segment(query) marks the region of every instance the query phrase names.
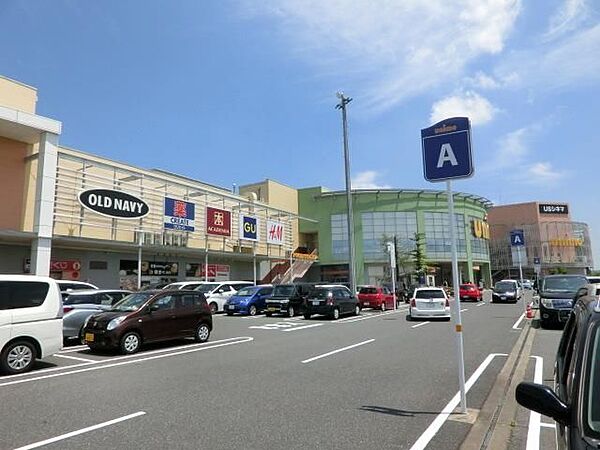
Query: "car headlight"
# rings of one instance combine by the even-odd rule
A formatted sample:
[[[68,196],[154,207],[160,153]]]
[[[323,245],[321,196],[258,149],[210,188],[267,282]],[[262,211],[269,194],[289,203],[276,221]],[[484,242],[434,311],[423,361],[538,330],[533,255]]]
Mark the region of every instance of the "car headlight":
[[[553,304],[552,299],[550,299],[542,298],[541,301],[542,305],[547,308],[552,308]]]
[[[116,328],[125,320],[126,316],[120,316],[113,319],[108,323],[107,328],[108,331],[114,330]]]

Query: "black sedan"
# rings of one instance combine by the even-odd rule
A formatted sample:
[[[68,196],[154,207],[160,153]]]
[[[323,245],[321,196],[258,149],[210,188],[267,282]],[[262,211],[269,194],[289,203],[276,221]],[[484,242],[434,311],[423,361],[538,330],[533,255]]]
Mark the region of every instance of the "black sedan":
[[[309,294],[306,300],[304,318],[309,320],[312,315],[325,315],[336,321],[342,314],[350,314],[359,315],[361,311],[359,301],[351,292],[348,288],[342,285],[324,285],[315,287]]]
[[[495,284],[493,289],[492,298],[493,303],[501,302],[508,303],[517,303],[518,298],[518,294],[517,285],[515,282],[505,281],[500,281]]]

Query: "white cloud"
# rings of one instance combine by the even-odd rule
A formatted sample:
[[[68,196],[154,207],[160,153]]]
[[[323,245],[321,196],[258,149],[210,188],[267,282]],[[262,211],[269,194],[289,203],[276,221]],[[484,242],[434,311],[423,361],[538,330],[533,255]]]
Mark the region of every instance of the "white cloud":
[[[352,184],[352,189],[390,189],[391,187],[384,184],[380,184],[379,180],[382,176],[376,171],[368,170],[370,171],[366,171],[360,172],[352,178],[351,182]]]
[[[463,93],[449,96],[438,101],[433,104],[430,116],[430,122],[435,123],[449,117],[458,116],[464,116],[469,117],[473,125],[477,125],[484,124],[492,120],[497,110],[487,99],[472,91],[467,91]]]
[[[501,138],[499,142],[498,148],[493,159],[493,166],[497,169],[513,166],[522,162],[529,152],[527,140],[530,136],[530,128],[524,127],[508,133]]]
[[[356,98],[362,98],[361,104],[373,110],[382,110],[393,106],[408,98],[442,85],[460,80],[467,65],[482,55],[500,53],[503,49],[507,38],[521,9],[521,0],[457,0],[450,6],[446,0],[374,0],[358,2],[354,0],[270,0],[256,3],[244,0],[249,12],[275,18],[281,26],[282,33],[287,37],[294,55],[300,55],[319,68],[321,73],[335,80],[337,87],[345,87]]]
[[[575,29],[586,19],[589,13],[589,9],[587,0],[565,0],[550,19],[548,28],[546,32],[543,36],[544,40],[551,40]]]
[[[566,172],[557,170],[553,168],[551,163],[547,162],[538,162],[533,164],[528,168],[527,173],[528,177],[527,178],[530,182],[538,184],[546,184],[552,182],[559,181],[566,176]]]
[[[474,77],[469,77],[465,80],[467,85],[471,85],[477,88],[487,90],[498,89],[513,86],[518,80],[518,75],[516,72],[510,73],[502,77],[497,77],[489,75],[479,70]]]

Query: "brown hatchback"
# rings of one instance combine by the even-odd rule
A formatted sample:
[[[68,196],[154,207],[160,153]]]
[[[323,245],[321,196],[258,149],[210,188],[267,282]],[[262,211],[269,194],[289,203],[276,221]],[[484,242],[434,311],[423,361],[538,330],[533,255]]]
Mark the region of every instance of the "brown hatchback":
[[[111,310],[90,316],[85,322],[83,333],[85,342],[92,350],[110,348],[118,348],[123,354],[131,354],[137,352],[144,343],[163,341],[188,337],[193,337],[198,343],[207,341],[212,330],[212,317],[210,309],[203,294],[198,292],[181,290],[173,291],[160,291],[145,291],[134,293],[129,295],[113,306]]]

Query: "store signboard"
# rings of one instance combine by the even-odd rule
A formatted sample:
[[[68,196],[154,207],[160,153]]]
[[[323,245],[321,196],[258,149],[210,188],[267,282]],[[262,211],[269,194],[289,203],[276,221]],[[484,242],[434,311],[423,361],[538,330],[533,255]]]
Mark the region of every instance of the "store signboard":
[[[210,207],[206,207],[206,234],[211,235],[222,236],[227,237],[231,236],[231,212],[226,210]]]
[[[284,244],[285,231],[284,224],[277,221],[267,220],[267,244],[282,245]]]
[[[539,213],[541,214],[564,215],[569,215],[568,204],[539,204]]]
[[[164,206],[164,228],[167,229],[191,232],[195,232],[195,204],[181,200],[165,197]]]
[[[81,205],[87,209],[104,216],[120,219],[138,219],[146,216],[149,212],[149,208],[148,204],[139,198],[125,192],[106,189],[91,189],[80,192],[78,197]]]
[[[258,217],[242,214],[241,213],[239,218],[240,228],[239,235],[241,239],[253,241],[255,242],[259,241],[259,221]]]
[[[193,263],[186,265],[186,277],[191,278],[199,278],[204,279],[208,278],[209,281],[226,281],[230,279],[230,266],[223,264],[209,264],[205,266],[204,264]],[[207,270],[204,268],[207,267]]]

